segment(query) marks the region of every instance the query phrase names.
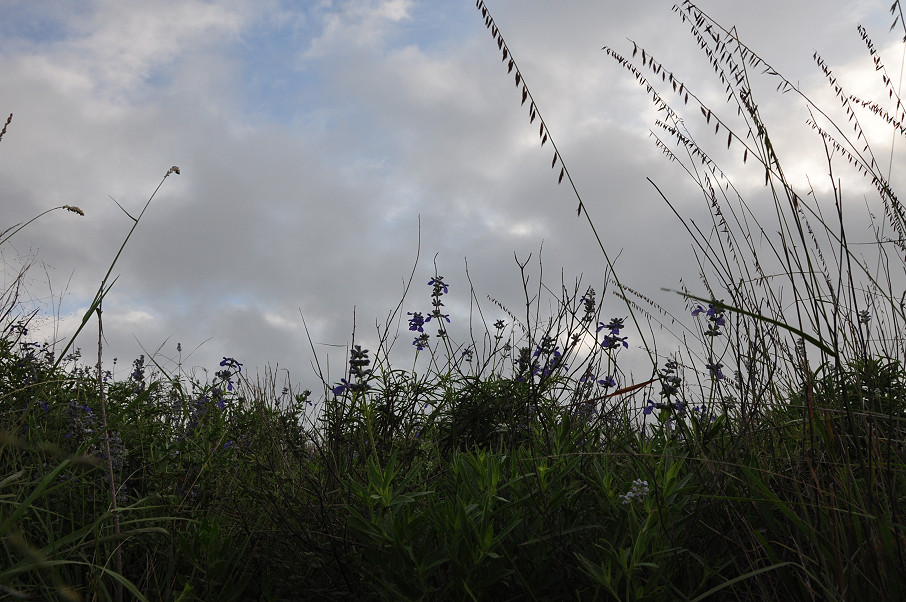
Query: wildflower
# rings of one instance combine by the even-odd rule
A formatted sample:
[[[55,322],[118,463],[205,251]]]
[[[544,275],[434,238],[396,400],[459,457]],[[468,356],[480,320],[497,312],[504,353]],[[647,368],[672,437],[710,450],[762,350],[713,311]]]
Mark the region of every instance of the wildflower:
[[[224,370],[215,372],[215,376],[226,382],[228,391],[233,391],[234,384],[232,380],[232,373],[228,370]]]
[[[70,205],[63,205],[62,208],[66,210],[77,214],[81,216],[84,216],[85,214],[82,209],[76,206]]]
[[[471,348],[467,348],[462,352],[462,356],[465,361],[470,362],[472,361],[474,352]]]
[[[700,419],[706,419],[713,423],[716,421],[716,416],[712,413],[708,412],[706,407],[703,405],[699,406],[693,406],[693,412],[700,415]]]
[[[350,383],[344,378],[341,379],[341,384],[335,387],[333,387],[332,392],[338,396],[344,394],[346,390],[350,388]]]
[[[413,341],[412,345],[416,346],[417,351],[421,351],[427,347],[430,340],[429,334],[423,333]]]
[[[868,310],[859,310],[858,313],[858,322],[861,324],[867,324],[871,321],[871,316]]]
[[[722,316],[724,311],[715,307],[713,303],[709,303],[707,311],[700,304],[695,308],[692,313],[693,316],[697,316],[704,311],[709,319],[721,320],[719,325],[723,325]]]
[[[669,376],[661,380],[662,385],[662,389],[660,393],[662,397],[669,397],[678,393],[682,380],[676,376]]]
[[[668,398],[679,393],[679,390],[683,380],[677,375],[678,365],[676,361],[670,360],[665,363],[665,367],[659,371],[658,376],[662,385],[662,389],[660,393],[661,397]]]
[[[371,370],[365,370],[364,367],[370,364],[370,360],[367,356],[370,350],[365,349],[363,350],[360,345],[355,345],[350,354],[350,358],[349,362],[350,366],[350,373],[354,376],[361,380],[369,376],[370,376]]]
[[[359,391],[365,391],[370,388],[367,382],[371,375],[372,370],[364,368],[370,364],[370,360],[367,356],[370,350],[362,349],[360,345],[355,345],[350,352],[350,377],[356,377],[358,382],[351,382],[341,378],[341,384],[334,387],[332,390],[335,395],[341,395],[348,391],[354,392]]]
[[[652,413],[656,407],[657,404],[652,400],[650,399],[648,400],[647,401],[646,406],[643,411],[643,415],[648,415]]]
[[[562,355],[557,348],[555,349],[552,356],[547,361],[543,368],[537,366],[533,369],[533,373],[537,374],[541,374],[542,377],[548,377],[556,370],[561,368],[565,370],[569,368],[564,364],[562,364]]]
[[[619,496],[623,504],[630,504],[634,499],[643,497],[649,493],[650,489],[647,481],[639,479],[635,479],[629,491],[623,495]]]
[[[599,322],[597,332],[599,332],[605,328],[609,330],[611,335],[615,336],[619,334],[622,328],[624,328],[624,318],[612,318],[610,322],[606,326],[603,322]]]
[[[130,378],[140,384],[143,389],[145,377],[145,364],[144,366],[145,359],[143,353],[141,356],[133,361],[133,370],[130,376]]]
[[[444,304],[439,298],[448,292],[448,287],[443,281],[443,276],[436,276],[427,283],[433,287],[432,295],[432,303],[433,309],[428,317],[425,318],[424,323],[430,322],[432,318],[436,318],[439,324],[437,337],[446,337],[446,332],[440,323],[443,318],[449,323],[450,319],[448,314],[444,314],[441,309]]]
[[[608,375],[604,379],[598,380],[598,384],[605,387],[616,387],[616,381],[612,376]]]
[[[541,353],[548,354],[556,352],[558,347],[556,343],[555,339],[549,336],[544,336],[541,341],[540,344],[536,345],[536,350],[533,357],[538,357]]]
[[[408,312],[408,315],[414,316],[409,319],[409,330],[411,331],[424,332],[423,326],[425,322],[425,318],[423,317],[421,312]]]
[[[585,295],[581,299],[584,307],[584,315],[581,321],[587,322],[591,322],[594,318],[596,306],[595,297],[595,290],[590,286],[587,290]]]
[[[218,364],[222,367],[226,367],[229,369],[235,369],[237,373],[241,372],[242,364],[233,358],[231,357],[223,357],[223,360]]]
[[[295,399],[296,403],[300,404],[305,403],[311,407],[314,403],[309,398],[312,392],[307,389],[300,394],[295,394]]]
[[[548,359],[542,367],[533,362],[531,370],[533,374],[539,374],[543,377],[547,377],[558,369],[567,369],[567,366],[562,363],[563,358],[555,339],[549,336],[544,336],[539,344],[536,345],[536,349],[532,357],[536,358],[543,354]],[[520,350],[520,372],[528,367],[528,349]]]
[[[721,333],[719,329],[725,325],[724,310],[716,308],[713,303],[709,303],[707,311],[699,304],[692,312],[692,316],[697,316],[704,311],[709,321],[708,327],[704,334],[707,336],[717,336]]]
[[[108,433],[110,457],[115,471],[119,472],[122,468],[125,457],[127,453],[120,434],[118,431],[111,431]],[[101,460],[108,460],[107,452],[99,442],[89,447],[95,457]],[[105,472],[102,477],[109,482],[110,474]]]
[[[87,404],[79,404],[73,400],[67,404],[66,412],[68,419],[68,431],[64,434],[65,438],[69,439],[75,437],[77,444],[92,437],[99,427],[97,419],[92,410]]]
[[[447,323],[450,323],[450,319],[448,314],[443,314],[438,310],[436,310],[424,320],[425,323],[430,322],[432,318],[437,318],[440,322],[440,319],[445,319]]]
[[[724,366],[720,363],[711,361],[710,363],[706,364],[706,368],[709,370],[711,378],[718,380],[723,380],[724,376],[721,369]]]
[[[166,175],[169,176],[172,172],[178,175],[182,174],[179,167],[174,165],[168,171]]]
[[[523,373],[527,371],[531,364],[531,352],[530,348],[526,347],[520,347],[518,350],[518,356],[516,360],[517,364],[517,370],[519,373]]]
[[[502,330],[505,326],[505,324],[503,320],[499,319],[494,323],[494,327],[498,330]]]
[[[712,322],[708,327],[704,333],[707,336],[715,337],[720,335],[719,325],[720,326],[724,325],[722,317],[719,322]]]
[[[436,276],[428,282],[428,285],[434,287],[432,294],[433,297],[439,297],[443,294],[448,294],[448,285],[443,282],[443,276]]]
[[[241,373],[242,364],[232,357],[223,357],[223,358],[219,365],[226,368],[215,373],[216,376],[227,383],[227,391],[233,391],[234,384],[232,378],[236,374]]]
[[[628,347],[627,337],[621,337],[613,335],[606,335],[602,340],[601,347],[606,350],[618,348],[622,344],[625,348],[629,348]]]

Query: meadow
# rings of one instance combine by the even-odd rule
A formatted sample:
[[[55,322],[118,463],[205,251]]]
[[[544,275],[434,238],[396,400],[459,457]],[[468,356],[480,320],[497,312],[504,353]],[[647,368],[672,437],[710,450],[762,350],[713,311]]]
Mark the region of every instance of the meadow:
[[[271,370],[250,376],[239,358],[225,357],[207,381],[144,356],[134,359],[128,379],[114,380],[106,370],[102,338],[95,351],[31,340],[28,325],[35,315],[20,302],[25,271],[8,275],[0,301],[0,590],[7,599],[40,600],[372,600],[906,600],[906,338],[906,215],[892,185],[898,171],[893,150],[906,133],[899,87],[866,29],[857,28],[883,95],[877,99],[853,96],[817,52],[813,57],[834,102],[819,105],[690,1],[673,8],[708,60],[725,104],[713,107],[636,42],[625,55],[609,46],[603,50],[639,84],[658,113],[651,140],[698,185],[713,221],[705,225],[676,214],[697,256],[698,287],[680,290],[687,303],[685,315],[669,315],[654,295],[624,286],[541,112],[511,51],[483,0],[475,4],[502,58],[501,76],[513,78],[528,118],[560,184],[576,192],[577,226],[598,239],[606,269],[604,290],[561,284],[551,313],[525,277],[525,307],[500,307],[511,319],[487,323],[466,342],[452,339],[443,302],[454,295],[476,295],[463,283],[437,273],[420,280],[393,314],[407,326],[412,357],[428,358],[424,371],[390,364],[391,331],[371,350],[350,340],[347,375],[314,392],[281,382]],[[808,110],[815,144],[827,154],[822,193],[786,171],[759,104],[764,85]],[[747,204],[720,156],[762,177],[770,211]],[[117,262],[155,194],[134,221],[81,323],[103,327],[103,304]],[[651,368],[644,376],[620,366],[629,345],[646,350]],[[906,35],[902,6],[893,3],[891,30]],[[845,193],[861,185],[874,197],[852,203]],[[28,221],[0,232],[0,246],[6,244]],[[656,341],[672,328],[679,352]],[[873,150],[878,127],[892,146]],[[652,184],[671,211],[670,193]],[[70,205],[47,210],[83,213]],[[176,165],[160,181],[180,175]]]

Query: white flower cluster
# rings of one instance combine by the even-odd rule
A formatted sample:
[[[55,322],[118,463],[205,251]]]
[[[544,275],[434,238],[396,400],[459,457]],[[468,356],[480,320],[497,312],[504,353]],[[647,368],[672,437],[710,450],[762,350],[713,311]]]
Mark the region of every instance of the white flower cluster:
[[[636,498],[641,498],[649,493],[649,486],[647,481],[637,479],[633,481],[631,489],[626,493],[620,496],[620,498],[623,504],[628,504]]]

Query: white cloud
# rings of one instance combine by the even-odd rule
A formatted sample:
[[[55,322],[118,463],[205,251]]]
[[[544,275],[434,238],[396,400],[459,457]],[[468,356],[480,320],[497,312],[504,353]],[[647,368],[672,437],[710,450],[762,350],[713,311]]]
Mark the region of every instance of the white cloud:
[[[47,45],[32,48],[31,62],[40,68],[37,74],[63,93],[94,91],[102,100],[106,97],[115,98],[135,93],[137,89],[144,88],[159,69],[167,66],[187,51],[218,40],[236,39],[246,19],[240,12],[219,4],[190,1],[143,3],[125,3],[114,0],[98,0],[90,5],[90,9],[72,14],[66,23],[68,36]]]
[[[315,60],[337,52],[347,53],[352,50],[364,49],[379,50],[381,45],[393,24],[409,18],[409,12],[412,4],[411,0],[347,0],[339,10],[326,12],[323,16],[323,33],[312,41],[302,57],[305,60]]]

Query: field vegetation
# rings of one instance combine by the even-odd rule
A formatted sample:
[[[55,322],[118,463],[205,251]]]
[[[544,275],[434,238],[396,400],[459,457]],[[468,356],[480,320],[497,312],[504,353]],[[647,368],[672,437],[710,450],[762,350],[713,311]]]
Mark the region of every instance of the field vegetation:
[[[350,341],[347,374],[316,392],[298,390],[271,371],[251,376],[238,358],[225,357],[207,381],[140,356],[125,380],[109,378],[101,338],[96,353],[29,338],[30,313],[20,301],[25,271],[7,276],[0,312],[0,590],[10,600],[250,600],[343,599],[430,600],[906,600],[906,288],[906,215],[891,182],[902,172],[892,148],[904,141],[906,114],[899,87],[865,28],[858,29],[883,94],[878,99],[853,96],[817,52],[814,57],[834,102],[823,108],[690,1],[673,8],[708,60],[726,105],[707,106],[702,93],[637,43],[603,51],[637,81],[659,112],[651,137],[670,163],[681,166],[700,188],[713,222],[703,225],[676,213],[696,252],[697,288],[684,289],[686,315],[668,316],[654,296],[625,286],[603,244],[604,290],[575,284],[554,290],[555,310],[546,314],[543,286],[529,283],[524,262],[525,307],[499,307],[507,316],[460,342],[448,333],[444,300],[476,293],[438,272],[421,275],[394,315],[409,328],[412,356],[429,357],[425,370],[390,365],[391,330],[373,350]],[[805,108],[816,145],[826,153],[826,181],[805,188],[787,173],[756,98],[765,85],[784,101]],[[601,240],[574,181],[508,45],[483,0],[475,5],[488,29],[543,149],[552,153],[552,177],[576,191],[579,227]],[[762,174],[770,212],[746,202],[730,174]],[[80,325],[103,324],[103,306],[118,253]],[[647,351],[650,373],[621,369],[621,356],[631,346]],[[891,7],[894,31],[906,34],[901,5]],[[862,203],[843,194],[861,185],[873,194]],[[153,194],[122,243],[120,254],[154,198]],[[873,150],[879,127],[892,147]],[[5,245],[27,222],[0,233]],[[681,349],[657,342],[667,331]],[[670,211],[670,193],[652,184]],[[718,157],[730,157],[736,168],[721,168]],[[160,183],[180,174],[174,165]],[[81,215],[78,206],[55,209]]]

